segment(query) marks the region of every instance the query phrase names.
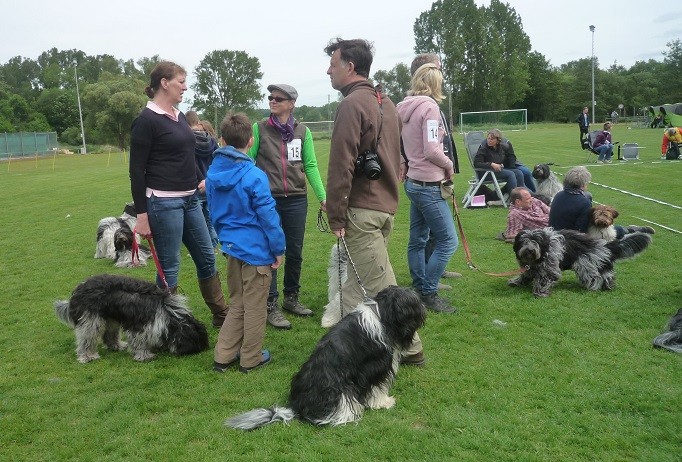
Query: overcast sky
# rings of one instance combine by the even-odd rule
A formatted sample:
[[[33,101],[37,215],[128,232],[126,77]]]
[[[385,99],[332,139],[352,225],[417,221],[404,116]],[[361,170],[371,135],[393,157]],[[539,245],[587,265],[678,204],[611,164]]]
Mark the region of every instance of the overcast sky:
[[[299,93],[298,105],[320,106],[337,97],[326,74],[329,59],[322,51],[331,37],[364,38],[374,42],[376,51],[372,72],[392,69],[398,62],[409,64],[414,55],[413,25],[419,15],[431,8],[432,0],[346,0],[331,2],[307,0],[203,1],[198,3],[174,0],[160,2],[123,0],[104,2],[96,0],[9,0],[3,4],[0,31],[0,64],[15,56],[36,59],[41,53],[55,47],[60,50],[79,49],[89,55],[108,54],[124,60],[158,55],[183,65],[190,75],[207,53],[219,49],[242,50],[260,61],[263,74],[262,92],[269,83],[287,83],[296,87]],[[602,70],[615,63],[628,67],[638,61],[652,59],[662,61],[667,42],[681,37],[679,0],[665,4],[644,0],[603,0],[587,1],[565,0],[509,0],[511,5],[521,17],[525,32],[530,37],[532,49],[541,53],[554,65],[592,56],[592,36],[588,25],[595,24],[594,51]],[[489,0],[477,0],[477,4],[489,4]]]

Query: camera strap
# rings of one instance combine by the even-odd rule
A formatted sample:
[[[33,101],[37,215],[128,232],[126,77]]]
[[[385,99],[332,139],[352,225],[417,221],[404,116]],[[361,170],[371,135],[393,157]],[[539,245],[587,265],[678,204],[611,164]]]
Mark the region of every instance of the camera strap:
[[[376,95],[379,107],[380,117],[380,123],[374,148],[373,147],[374,152],[378,152],[378,144],[380,140],[383,123],[383,113],[382,94],[381,85],[376,85],[375,88]]]

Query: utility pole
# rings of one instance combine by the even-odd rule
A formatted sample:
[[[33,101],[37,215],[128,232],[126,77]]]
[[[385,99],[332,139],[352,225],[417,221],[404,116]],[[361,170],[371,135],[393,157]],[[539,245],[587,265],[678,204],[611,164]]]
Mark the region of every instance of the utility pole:
[[[79,90],[77,71],[77,65],[78,64],[74,63],[74,67],[76,86],[77,100],[78,104],[79,114],[81,133],[82,143],[81,154],[86,154],[87,152],[86,147],[86,143],[84,133],[84,128],[83,121],[81,104]]]

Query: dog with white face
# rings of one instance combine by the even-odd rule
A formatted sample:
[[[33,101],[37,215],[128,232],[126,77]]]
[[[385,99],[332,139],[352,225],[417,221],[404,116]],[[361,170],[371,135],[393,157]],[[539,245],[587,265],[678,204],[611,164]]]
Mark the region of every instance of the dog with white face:
[[[134,204],[132,202],[125,205],[122,215],[118,217],[108,217],[101,219],[98,224],[96,240],[97,241],[94,259],[105,258],[114,260],[114,266],[121,268],[125,267],[142,266],[146,266],[146,262],[151,254],[149,249],[143,246],[139,246],[139,261],[134,261],[133,257],[133,239],[137,239],[139,245],[139,237],[134,235],[134,230],[136,223],[136,212],[134,208]]]

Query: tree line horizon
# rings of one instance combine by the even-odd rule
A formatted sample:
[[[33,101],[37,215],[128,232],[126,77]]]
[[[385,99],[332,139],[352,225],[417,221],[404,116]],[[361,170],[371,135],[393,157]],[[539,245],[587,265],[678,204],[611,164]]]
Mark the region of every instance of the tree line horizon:
[[[443,109],[455,119],[460,112],[512,109],[527,109],[529,122],[572,122],[584,106],[592,108],[591,87],[592,57],[586,57],[553,67],[547,57],[531,48],[530,40],[523,30],[521,18],[511,6],[498,0],[491,0],[490,6],[477,6],[473,0],[438,0],[414,22],[415,53],[436,53],[441,57],[447,97],[442,103]],[[128,147],[130,124],[148,100],[143,91],[152,68],[162,59],[158,56],[124,60],[108,54],[88,55],[80,50],[60,50],[52,47],[34,59],[16,56],[0,66],[0,132],[55,131],[61,143],[76,145],[82,143],[76,92],[77,73],[87,143],[114,144],[122,148]],[[682,75],[682,41],[676,39],[666,44],[668,50],[662,53],[662,60],[638,61],[628,68],[614,63],[606,69],[601,69],[595,56],[595,80],[596,118],[603,118],[623,105],[622,115],[644,115],[647,106],[682,101],[682,88],[676,84]],[[266,116],[269,111],[257,107],[265,95],[261,91],[262,72],[259,59],[243,51],[215,50],[206,54],[195,69],[186,71],[196,77],[191,86],[195,97],[185,103],[214,124],[229,110],[245,111],[253,120]],[[392,69],[375,71],[371,78],[376,83],[381,83],[386,94],[396,103],[402,100],[410,85],[409,63],[397,63]],[[321,106],[297,106],[295,115],[302,122],[326,121],[335,112],[338,100]]]

